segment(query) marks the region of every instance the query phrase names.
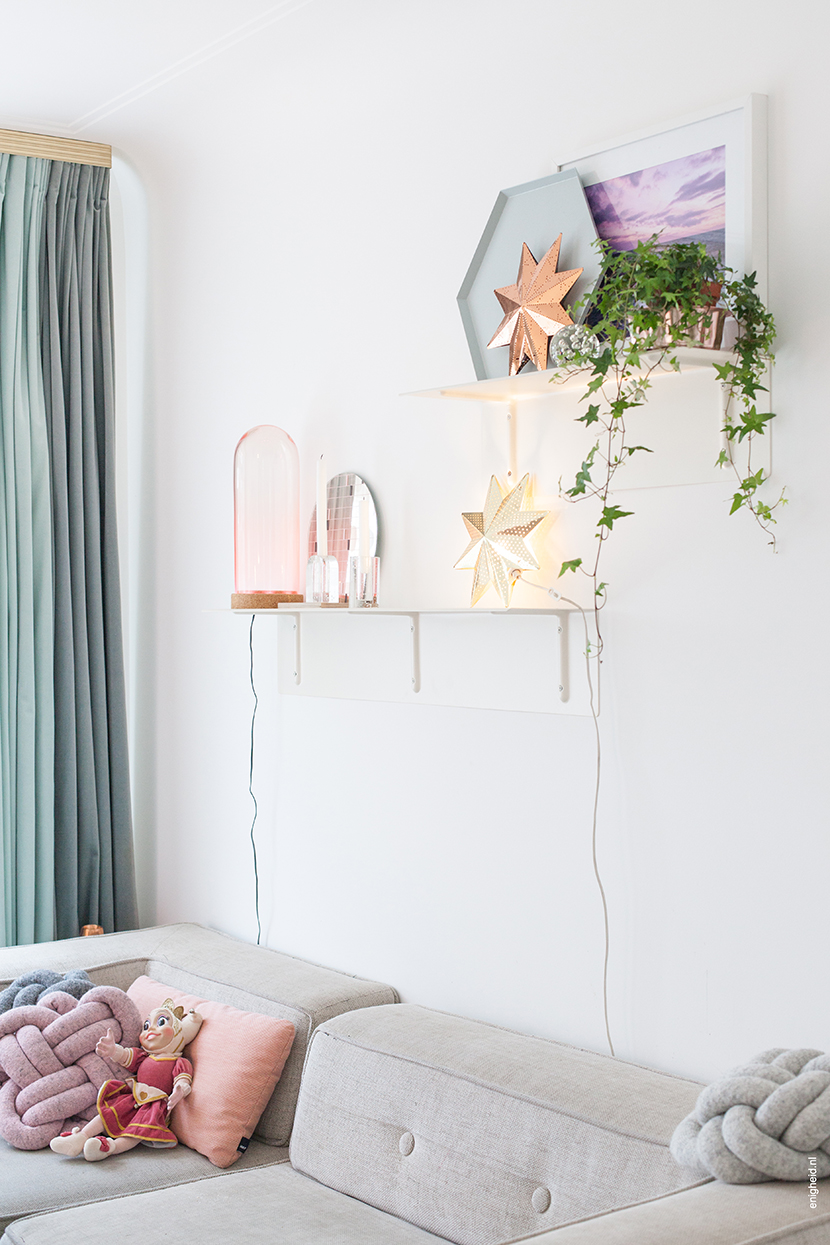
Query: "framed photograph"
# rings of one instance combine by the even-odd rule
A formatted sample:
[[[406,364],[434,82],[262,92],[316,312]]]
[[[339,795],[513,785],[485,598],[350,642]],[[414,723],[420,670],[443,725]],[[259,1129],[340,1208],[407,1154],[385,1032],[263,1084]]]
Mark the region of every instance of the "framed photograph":
[[[767,97],[751,95],[742,100],[681,120],[669,129],[660,127],[628,135],[559,164],[559,171],[574,170],[579,174],[599,234],[619,249],[630,249],[657,232],[665,242],[700,241],[738,274],[756,272],[760,297],[767,300]]]

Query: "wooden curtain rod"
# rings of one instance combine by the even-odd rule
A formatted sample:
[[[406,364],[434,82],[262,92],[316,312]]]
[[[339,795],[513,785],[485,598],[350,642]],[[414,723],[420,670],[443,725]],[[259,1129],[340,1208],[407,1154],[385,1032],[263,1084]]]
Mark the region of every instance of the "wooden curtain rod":
[[[110,168],[112,164],[112,149],[110,145],[0,129],[0,152]]]

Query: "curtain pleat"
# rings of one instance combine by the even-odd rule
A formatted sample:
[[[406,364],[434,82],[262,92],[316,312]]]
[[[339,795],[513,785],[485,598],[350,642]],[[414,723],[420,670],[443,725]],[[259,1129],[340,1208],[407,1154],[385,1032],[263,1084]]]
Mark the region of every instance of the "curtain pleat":
[[[0,892],[0,930],[6,944],[45,940],[54,936],[53,637],[52,621],[53,597],[49,454],[40,352],[39,265],[44,198],[51,162],[18,156],[0,155],[0,809],[2,888]]]
[[[43,375],[50,450],[54,571],[54,679],[56,936],[75,936],[83,923],[101,924],[107,930],[135,927],[137,921],[133,858],[115,499],[113,341],[108,197],[109,169],[53,162],[47,191],[41,278]]]

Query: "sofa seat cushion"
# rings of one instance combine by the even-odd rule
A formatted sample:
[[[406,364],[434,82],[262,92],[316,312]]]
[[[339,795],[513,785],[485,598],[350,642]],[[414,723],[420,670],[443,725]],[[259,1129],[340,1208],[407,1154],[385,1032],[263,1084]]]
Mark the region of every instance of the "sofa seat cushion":
[[[729,1185],[716,1180],[664,1197],[571,1224],[533,1238],[532,1245],[826,1245],[830,1238],[830,1213],[826,1209],[830,1183],[829,1178],[817,1183],[817,1209],[811,1209],[806,1183],[773,1182],[753,1185]]]
[[[50,1150],[19,1151],[0,1141],[0,1231],[18,1218],[61,1207],[71,1207],[137,1192],[223,1176],[222,1170],[212,1165],[205,1157],[182,1145],[170,1150],[155,1150],[142,1146],[102,1162],[90,1163],[81,1158],[71,1159],[59,1156]],[[253,1141],[234,1167],[234,1171],[286,1163],[288,1150]],[[121,1233],[110,1222],[111,1239],[117,1241]]]
[[[600,1055],[408,1004],[354,1012],[326,1023],[314,1033],[307,1056],[290,1149],[294,1169],[461,1245],[491,1245],[699,1183],[675,1164],[667,1146],[674,1127],[695,1103],[701,1086]]]
[[[337,1193],[293,1171],[288,1165],[242,1172],[240,1164],[203,1185],[184,1185],[123,1198],[114,1204],[81,1206],[17,1221],[6,1230],[0,1245],[66,1245],[70,1241],[89,1245],[143,1245],[165,1238],[174,1227],[184,1239],[199,1242],[244,1242],[249,1245],[317,1245],[334,1241],[339,1245],[425,1245],[442,1239],[360,1202]],[[100,1170],[108,1163],[90,1165]]]

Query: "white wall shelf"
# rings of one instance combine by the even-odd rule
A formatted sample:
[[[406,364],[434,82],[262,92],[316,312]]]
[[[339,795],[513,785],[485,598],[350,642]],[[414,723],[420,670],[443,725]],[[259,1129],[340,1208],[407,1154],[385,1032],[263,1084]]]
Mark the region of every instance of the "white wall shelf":
[[[280,631],[278,662],[279,691],[289,694],[551,713],[588,714],[581,675],[585,646],[569,643],[569,619],[574,607],[563,604],[539,608],[366,608],[354,609],[285,604],[274,610],[236,610],[232,613],[277,618]],[[515,621],[508,627],[497,620],[509,617]],[[394,622],[403,618],[405,631]]]
[[[554,396],[558,393],[584,388],[587,368],[573,372],[567,369],[549,369],[543,372],[534,370],[507,377],[474,381],[456,385],[411,392],[403,396],[452,399],[484,402],[511,403]],[[673,350],[682,372],[706,370],[735,359],[735,355],[729,351],[687,347]],[[654,351],[643,354],[646,367],[640,370],[640,375],[658,363],[664,351]],[[651,379],[678,375],[674,368],[662,365],[653,372]]]
[[[680,371],[666,365],[662,351],[645,352],[639,375],[654,367],[649,379],[655,385],[647,402],[627,413],[626,424],[633,442],[650,447],[654,454],[633,457],[616,479],[613,491],[707,483],[732,484],[731,465],[717,465],[722,449],[733,456],[742,476],[750,469],[746,446],[728,442],[723,433],[726,390],[713,368],[737,357],[730,351],[688,347],[674,349]],[[585,392],[589,369],[551,369],[412,392],[402,396],[482,403],[505,410],[507,438],[507,480],[510,485],[520,478],[517,453],[519,408],[543,414],[544,418],[574,409],[576,395]],[[770,429],[755,442],[750,470],[772,471]],[[765,384],[769,392],[772,379],[768,368]],[[582,442],[590,442],[590,430]]]

